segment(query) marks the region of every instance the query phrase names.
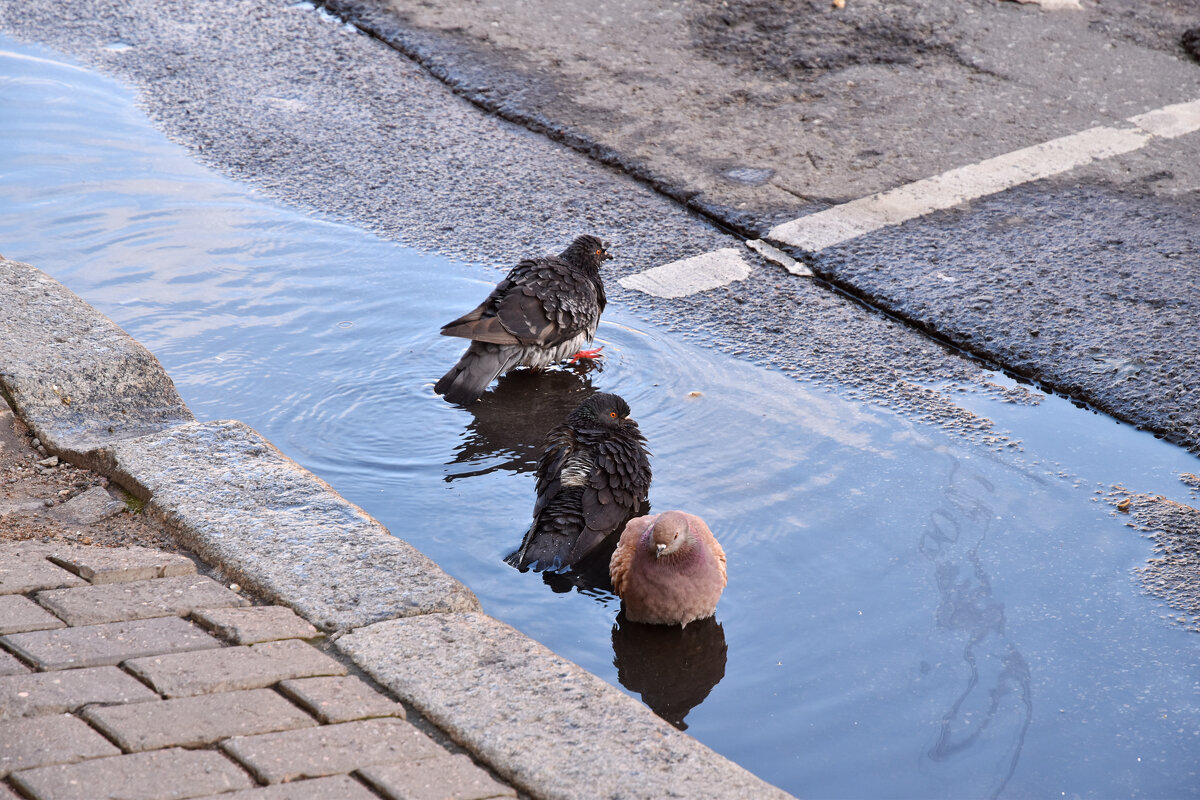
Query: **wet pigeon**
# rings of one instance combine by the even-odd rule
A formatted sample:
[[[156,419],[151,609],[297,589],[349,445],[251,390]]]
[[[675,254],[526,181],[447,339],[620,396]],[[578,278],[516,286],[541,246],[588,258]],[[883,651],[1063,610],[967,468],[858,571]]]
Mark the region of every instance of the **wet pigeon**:
[[[615,592],[623,600],[625,615],[629,620],[654,624],[683,625],[712,616],[726,583],[726,555],[704,522],[699,517],[680,511],[668,511],[660,514],[635,518],[629,521],[610,560],[610,574]]]
[[[644,507],[652,475],[643,436],[630,415],[629,406],[619,395],[598,392],[585,400],[549,436],[537,469],[537,493],[533,523],[519,548],[505,560],[518,568],[556,569],[577,565]]]
[[[594,236],[579,236],[560,255],[522,260],[477,308],[442,327],[441,334],[471,339],[471,344],[454,367],[435,384],[435,391],[451,403],[468,404],[479,398],[494,378],[518,366],[540,369],[569,357],[594,358],[600,349],[584,351],[579,348],[593,339],[606,299],[599,271],[602,262],[611,258],[606,244]]]

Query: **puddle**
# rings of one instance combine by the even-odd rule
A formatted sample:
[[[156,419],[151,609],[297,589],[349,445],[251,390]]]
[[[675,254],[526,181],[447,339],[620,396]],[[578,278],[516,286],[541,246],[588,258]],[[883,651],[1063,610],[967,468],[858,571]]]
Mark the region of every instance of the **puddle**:
[[[1196,470],[1194,458],[1149,436],[1061,402],[1018,407],[967,394],[962,401],[1011,429],[1024,445],[997,451],[690,345],[611,306],[599,331],[609,357],[602,371],[511,377],[469,411],[443,404],[430,387],[459,354],[462,342],[435,335],[440,325],[478,303],[501,273],[379,240],[357,229],[288,210],[195,164],[151,129],[125,90],[42,49],[0,37],[0,113],[7,122],[0,164],[0,252],[43,268],[106,313],[158,355],[199,419],[241,418],[470,586],[488,611],[637,696],[708,745],[796,795],[824,797],[1189,796],[1200,793],[1200,678],[1196,635],[1163,621],[1132,575],[1151,547],[1093,493],[1112,482],[1187,499],[1177,473]],[[653,452],[652,506],[685,508],[705,517],[728,553],[730,582],[714,622],[671,635],[617,622],[618,603],[605,592],[564,591],[501,561],[519,542],[531,513],[537,448],[544,433],[592,387],[620,393],[628,400]]]

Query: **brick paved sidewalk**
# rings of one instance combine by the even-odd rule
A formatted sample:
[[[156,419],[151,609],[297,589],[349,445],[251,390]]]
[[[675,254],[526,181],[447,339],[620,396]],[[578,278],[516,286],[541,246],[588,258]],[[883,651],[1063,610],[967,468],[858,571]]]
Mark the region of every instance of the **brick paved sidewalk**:
[[[251,605],[237,593],[198,573],[188,557],[139,547],[113,549],[32,542],[0,544],[0,799],[62,800],[196,798],[217,796],[242,800],[290,800],[395,798],[473,800],[518,796],[463,754],[454,754],[406,720],[404,707],[349,673],[345,665],[312,645],[322,634],[288,608]]]

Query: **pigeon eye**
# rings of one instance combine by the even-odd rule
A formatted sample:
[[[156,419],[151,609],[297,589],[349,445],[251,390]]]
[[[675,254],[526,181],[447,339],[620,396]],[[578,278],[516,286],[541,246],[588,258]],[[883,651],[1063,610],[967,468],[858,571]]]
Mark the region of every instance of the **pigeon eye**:
[[[595,255],[602,255],[604,251],[602,249],[598,249],[595,251]]]
[[[617,414],[616,412],[610,412],[610,417],[616,419],[618,415]]]

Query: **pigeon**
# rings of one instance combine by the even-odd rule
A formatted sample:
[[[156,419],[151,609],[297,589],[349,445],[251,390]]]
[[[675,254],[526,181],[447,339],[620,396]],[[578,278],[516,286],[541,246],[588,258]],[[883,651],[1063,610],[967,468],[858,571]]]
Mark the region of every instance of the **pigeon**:
[[[505,560],[522,571],[531,566],[541,570],[556,570],[577,565],[617,531],[645,505],[652,476],[645,440],[635,421],[629,418],[629,404],[616,394],[599,392],[590,396],[569,414],[565,422],[551,431],[537,468],[537,493],[532,524],[518,549]]]
[[[521,260],[476,309],[443,326],[440,333],[472,340],[462,358],[435,384],[435,391],[450,402],[465,405],[477,400],[494,378],[520,365],[540,370],[571,355],[573,360],[599,357],[600,349],[582,350],[594,337],[606,300],[599,266],[611,257],[607,245],[595,236],[579,236],[560,255]]]
[[[727,581],[725,553],[705,523],[697,516],[680,511],[668,511],[660,514],[631,519],[622,533],[609,565],[614,591],[623,601],[626,618],[633,621],[654,624],[686,626],[690,622],[712,616]]]

